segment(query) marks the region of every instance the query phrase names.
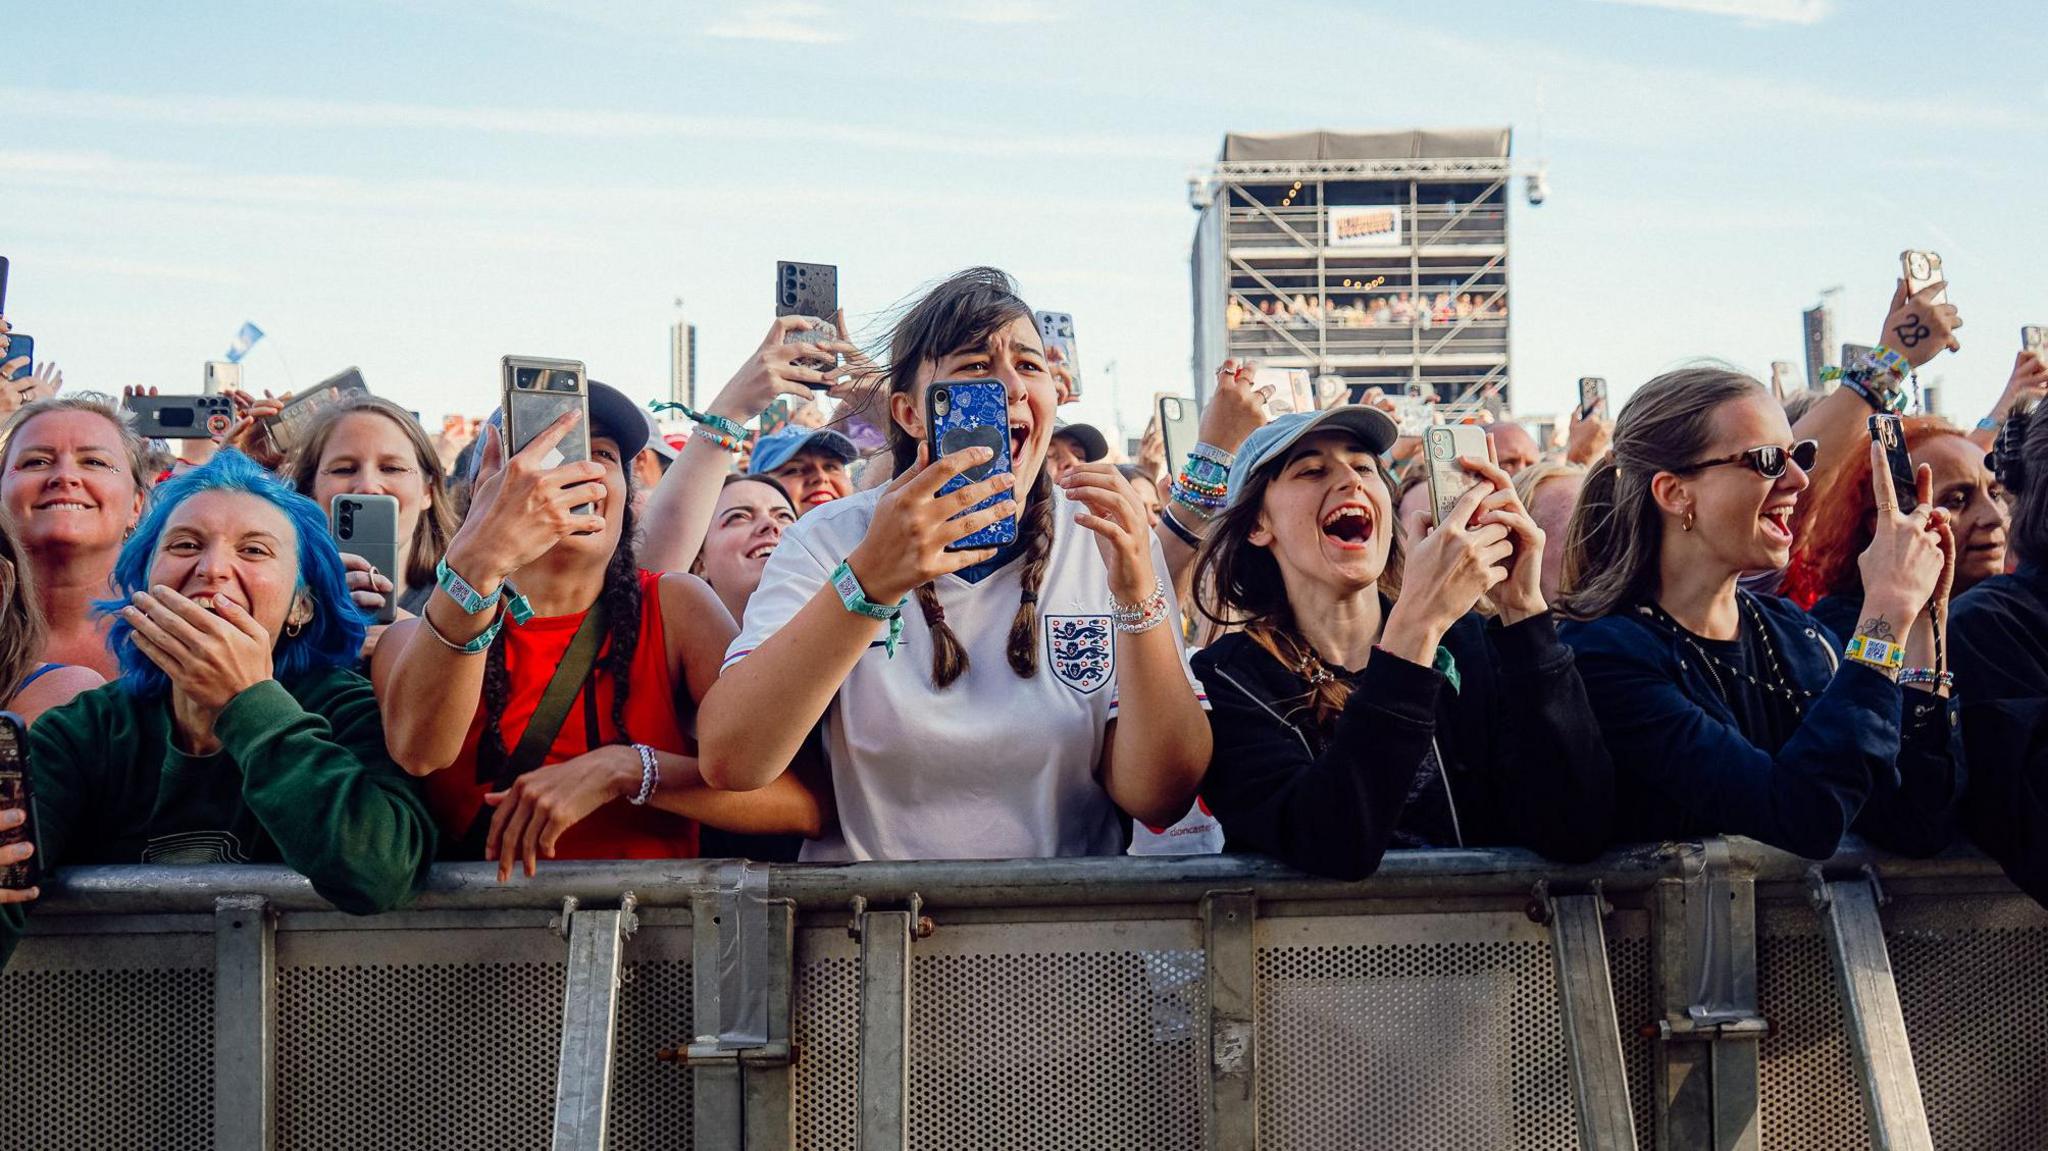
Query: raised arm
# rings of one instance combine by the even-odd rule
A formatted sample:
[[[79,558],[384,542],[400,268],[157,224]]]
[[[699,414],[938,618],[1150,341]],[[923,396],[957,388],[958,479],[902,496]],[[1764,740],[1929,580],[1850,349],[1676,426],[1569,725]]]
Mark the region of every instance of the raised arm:
[[[1960,343],[1952,333],[1963,324],[1954,304],[1936,304],[1933,299],[1945,291],[1945,284],[1935,283],[1908,297],[1903,279],[1898,284],[1882,329],[1873,343],[1902,354],[1915,371],[1933,359],[1943,350],[1960,350]],[[1811,477],[1810,490],[1824,492],[1835,474],[1859,457],[1868,441],[1868,419],[1874,409],[1850,387],[1838,387],[1811,406],[1794,427],[1795,439],[1816,439],[1820,449]]]
[[[487,646],[463,651],[501,621],[504,609],[494,598],[506,579],[575,531],[603,531],[603,516],[573,513],[572,508],[603,499],[602,466],[592,461],[569,462],[549,469],[542,463],[578,419],[573,413],[560,418],[502,467],[499,430],[487,427],[476,492],[469,513],[445,555],[446,567],[493,602],[471,615],[444,589],[434,591],[421,618],[391,625],[372,656],[372,680],[384,711],[385,734],[392,758],[409,773],[423,777],[456,762],[482,689]]]
[[[1970,432],[1969,438],[1987,451],[1992,449],[2000,427],[2015,409],[2023,408],[2048,396],[2048,354],[2040,350],[2021,350],[2016,358],[2014,368],[2002,393],[1989,412]]]
[[[644,537],[639,549],[640,563],[653,571],[687,572],[694,564],[709,528],[724,476],[731,471],[732,451],[706,437],[694,433],[649,497],[644,516]],[[816,322],[804,316],[778,317],[761,344],[706,408],[705,413],[742,427],[756,418],[780,395],[808,397],[832,381],[829,374],[801,364],[797,361],[814,358],[821,352],[848,353],[853,345],[835,342],[816,344],[784,342],[791,333],[811,328]]]

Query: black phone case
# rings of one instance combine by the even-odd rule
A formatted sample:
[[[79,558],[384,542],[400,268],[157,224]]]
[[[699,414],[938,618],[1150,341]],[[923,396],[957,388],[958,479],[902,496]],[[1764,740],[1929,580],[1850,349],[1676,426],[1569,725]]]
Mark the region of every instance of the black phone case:
[[[1871,438],[1883,447],[1900,510],[1908,513],[1919,505],[1914,463],[1904,442],[1902,424],[1898,417],[1874,413],[1869,420]]]
[[[816,327],[789,335],[784,343],[815,343],[838,340],[841,335],[833,324],[838,311],[837,266],[786,261],[777,261],[775,316],[806,316],[822,321]],[[830,362],[824,359],[800,361],[805,365],[823,370],[836,365],[836,357]]]
[[[26,812],[28,819],[20,826],[0,833],[0,847],[27,842],[35,845],[37,851],[26,860],[0,867],[0,888],[25,889],[41,885],[43,873],[32,784],[30,778],[26,726],[12,712],[0,712],[0,809],[19,808]]]
[[[136,433],[146,438],[163,439],[210,439],[224,435],[233,424],[233,403],[227,396],[189,395],[133,395],[125,402],[134,419],[133,424]]]
[[[335,496],[330,509],[330,531],[338,550],[360,556],[395,585],[373,622],[389,624],[395,620],[398,597],[403,588],[405,575],[397,570],[397,511],[395,498],[342,493]]]

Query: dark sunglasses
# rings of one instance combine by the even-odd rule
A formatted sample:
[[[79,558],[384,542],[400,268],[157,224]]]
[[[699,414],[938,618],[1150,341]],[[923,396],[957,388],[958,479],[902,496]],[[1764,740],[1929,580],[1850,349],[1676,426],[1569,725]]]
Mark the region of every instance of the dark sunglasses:
[[[1817,440],[1807,439],[1796,443],[1789,448],[1775,445],[1758,446],[1729,456],[1701,461],[1677,471],[1687,473],[1724,465],[1744,465],[1766,479],[1776,480],[1785,473],[1788,460],[1804,471],[1811,471],[1817,461],[1818,445]]]

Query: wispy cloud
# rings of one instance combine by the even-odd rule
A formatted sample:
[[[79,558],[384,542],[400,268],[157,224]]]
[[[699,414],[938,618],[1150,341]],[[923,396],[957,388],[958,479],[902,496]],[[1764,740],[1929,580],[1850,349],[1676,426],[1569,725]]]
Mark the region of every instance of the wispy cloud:
[[[1067,19],[1066,13],[1050,4],[1025,0],[952,0],[929,7],[931,15],[974,24],[1007,26],[1056,23]]]
[[[1621,4],[1735,18],[1747,22],[1760,24],[1773,23],[1812,25],[1824,20],[1832,11],[1832,0],[1599,0],[1604,3]]]
[[[849,38],[845,30],[846,18],[817,3],[793,2],[757,4],[739,12],[713,20],[703,28],[703,34],[713,38],[795,44],[818,45],[843,42]]]
[[[459,131],[604,140],[692,139],[697,141],[810,143],[867,150],[964,156],[1088,156],[1183,160],[1212,146],[1206,137],[1153,136],[1119,133],[1018,134],[1006,132],[878,127],[815,119],[694,116],[599,109],[527,108],[172,94],[135,95],[39,88],[0,87],[0,118],[29,118],[171,124],[193,126]]]

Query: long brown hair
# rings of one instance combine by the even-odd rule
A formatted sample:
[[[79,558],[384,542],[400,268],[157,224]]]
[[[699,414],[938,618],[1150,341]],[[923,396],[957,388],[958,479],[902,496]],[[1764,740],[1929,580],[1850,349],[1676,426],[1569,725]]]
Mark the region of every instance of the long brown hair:
[[[6,702],[40,661],[46,637],[46,628],[39,602],[33,592],[31,571],[15,538],[11,525],[0,516],[0,694],[0,703]]]
[[[447,473],[425,431],[406,409],[383,397],[357,394],[319,415],[303,441],[282,468],[286,479],[302,494],[312,496],[319,463],[339,423],[348,416],[365,412],[379,414],[397,425],[409,441],[424,479],[429,506],[422,510],[410,543],[402,588],[433,585],[437,567],[458,524],[448,487]]]
[[[1019,318],[1030,320],[1033,314],[1006,273],[988,266],[965,269],[934,287],[902,316],[891,332],[885,382],[888,395],[914,394],[922,368],[960,349],[981,345]],[[1009,665],[1019,678],[1033,678],[1038,670],[1037,599],[1050,556],[1054,527],[1050,474],[1042,467],[1030,493],[1019,495],[1024,504],[1018,527],[1018,542],[1025,554],[1020,602],[1011,626],[1007,651]],[[969,669],[969,656],[948,624],[932,582],[915,588],[916,601],[932,636],[931,677],[936,688],[947,688]],[[915,466],[919,442],[894,419],[889,420],[889,441],[897,475]]]
[[[1589,471],[1568,528],[1558,607],[1561,613],[1578,621],[1598,618],[1654,596],[1658,580],[1663,526],[1660,509],[1652,493],[1652,482],[1659,473],[1683,469],[1698,460],[1712,443],[1714,414],[1727,402],[1768,393],[1761,382],[1730,368],[1699,365],[1664,373],[1639,388],[1619,413],[1611,452]]]
[[[1320,657],[1299,630],[1278,563],[1271,549],[1250,543],[1250,535],[1257,527],[1267,489],[1286,463],[1283,455],[1252,474],[1232,505],[1212,520],[1194,564],[1193,586],[1203,590],[1197,598],[1197,612],[1223,629],[1242,629],[1252,641],[1311,685],[1299,704],[1310,711],[1315,728],[1327,732],[1336,721],[1349,698],[1352,686],[1344,678],[1321,675]],[[1381,527],[1389,532],[1389,548],[1377,590],[1389,600],[1398,599],[1406,551],[1393,494],[1399,486],[1382,459],[1374,455],[1374,466],[1389,494],[1387,522]]]

